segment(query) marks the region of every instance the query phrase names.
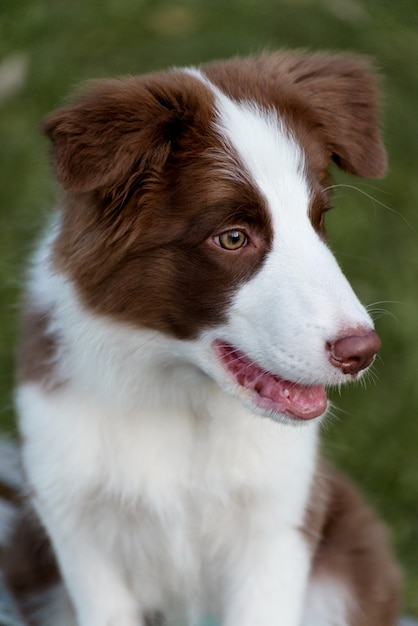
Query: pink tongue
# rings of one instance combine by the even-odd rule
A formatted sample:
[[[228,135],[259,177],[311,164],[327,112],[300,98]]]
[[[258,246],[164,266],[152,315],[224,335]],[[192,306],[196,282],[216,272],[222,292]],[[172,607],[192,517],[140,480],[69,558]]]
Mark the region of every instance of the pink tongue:
[[[320,416],[325,412],[327,405],[327,396],[323,386],[305,386],[290,382],[266,372],[256,365],[251,363],[244,354],[230,346],[215,341],[215,347],[223,365],[239,385],[255,392],[255,401],[258,406],[303,419],[310,419]]]

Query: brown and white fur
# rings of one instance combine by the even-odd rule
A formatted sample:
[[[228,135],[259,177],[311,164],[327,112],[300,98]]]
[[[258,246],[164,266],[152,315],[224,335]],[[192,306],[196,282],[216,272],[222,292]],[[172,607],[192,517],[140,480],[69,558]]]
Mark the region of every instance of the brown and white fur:
[[[322,460],[318,451],[319,425],[328,408],[324,387],[358,379],[372,362],[380,344],[369,316],[354,294],[327,245],[323,217],[329,206],[328,167],[332,161],[348,172],[365,177],[380,177],[386,164],[377,121],[378,100],[373,76],[363,61],[339,55],[307,55],[298,52],[232,60],[158,74],[94,83],[72,104],[50,115],[44,127],[53,144],[57,176],[65,191],[63,206],[37,250],[30,272],[23,321],[17,396],[25,469],[34,507],[50,538],[79,626],[143,626],[153,613],[163,615],[168,624],[196,625],[204,614],[214,615],[223,626],[392,626],[397,619],[398,579],[381,527],[350,485]],[[71,620],[54,605],[41,623],[65,626]]]

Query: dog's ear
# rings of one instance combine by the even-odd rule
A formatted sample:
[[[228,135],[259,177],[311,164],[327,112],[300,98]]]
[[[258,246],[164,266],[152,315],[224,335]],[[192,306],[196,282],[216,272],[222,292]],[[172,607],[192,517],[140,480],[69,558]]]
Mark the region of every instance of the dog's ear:
[[[182,124],[187,124],[197,106],[197,91],[204,88],[194,78],[175,72],[139,78],[100,81],[94,84],[72,104],[53,113],[45,120],[44,129],[53,144],[55,166],[58,179],[67,191],[86,192],[111,186],[130,176],[134,169],[137,174],[150,168],[156,171],[164,165],[176,135],[181,131]]]
[[[341,55],[316,54],[312,55],[289,57],[287,61],[287,69],[292,83],[313,114],[333,161],[341,168],[353,174],[370,178],[378,178],[385,173],[387,163],[385,150],[381,138],[379,123],[379,98],[376,75],[369,63],[362,59]]]
[[[291,118],[300,126],[302,122],[314,131],[323,145],[328,157],[344,170],[363,177],[377,178],[384,174],[386,167],[386,153],[380,136],[379,117],[379,97],[376,74],[370,64],[363,59],[347,55],[280,51],[276,53],[262,55],[258,58],[238,59],[221,63],[211,63],[203,68],[208,77],[238,100],[244,100],[253,96],[268,107],[272,105],[282,114]]]

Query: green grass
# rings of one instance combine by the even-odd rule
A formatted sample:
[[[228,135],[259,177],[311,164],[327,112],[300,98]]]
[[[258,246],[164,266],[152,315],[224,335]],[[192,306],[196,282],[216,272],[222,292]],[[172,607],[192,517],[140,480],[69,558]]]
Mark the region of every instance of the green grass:
[[[313,49],[351,50],[373,56],[384,74],[385,106],[385,133],[391,168],[386,179],[371,184],[336,173],[336,180],[343,185],[336,190],[336,209],[327,218],[331,245],[364,303],[376,303],[376,323],[384,345],[375,371],[379,377],[365,388],[353,387],[334,395],[337,419],[331,420],[325,434],[327,452],[354,477],[389,524],[393,534],[393,542],[406,573],[405,610],[418,616],[418,223],[418,70],[418,0],[180,0],[176,2],[149,0],[0,0],[0,191],[0,399],[0,424],[3,430],[15,431],[11,394],[13,375],[13,352],[16,339],[16,312],[23,267],[36,233],[58,194],[49,163],[49,148],[39,129],[44,114],[60,105],[80,81],[89,78],[141,72],[183,64],[283,47],[305,47]],[[21,83],[6,87],[5,67],[18,54],[12,79],[21,74]]]

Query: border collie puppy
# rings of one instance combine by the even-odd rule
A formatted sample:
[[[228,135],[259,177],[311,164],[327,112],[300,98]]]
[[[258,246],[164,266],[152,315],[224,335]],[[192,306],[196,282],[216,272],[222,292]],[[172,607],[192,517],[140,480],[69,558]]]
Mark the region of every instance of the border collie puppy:
[[[398,575],[381,526],[350,484],[322,460],[318,448],[320,423],[327,411],[326,387],[359,379],[372,363],[381,344],[368,314],[356,297],[326,243],[324,219],[330,200],[328,168],[332,161],[351,174],[370,178],[382,176],[387,162],[379,134],[377,89],[367,63],[347,56],[280,52],[143,76],[94,83],[70,105],[50,115],[44,127],[53,145],[56,174],[65,192],[61,208],[33,257],[24,307],[17,394],[24,464],[32,505],[51,542],[74,617],[58,599],[38,614],[38,623],[59,626],[141,626],[164,619],[166,624],[197,625],[205,614],[214,616],[222,626],[394,626],[398,614]]]

